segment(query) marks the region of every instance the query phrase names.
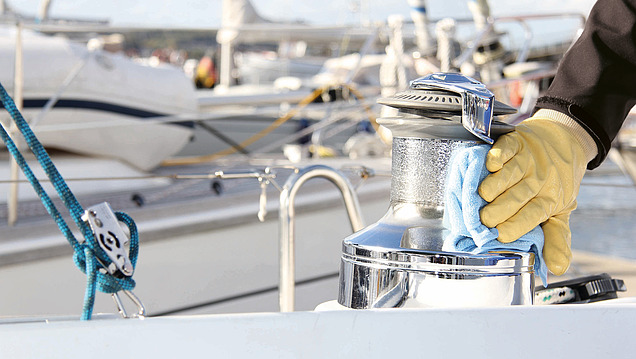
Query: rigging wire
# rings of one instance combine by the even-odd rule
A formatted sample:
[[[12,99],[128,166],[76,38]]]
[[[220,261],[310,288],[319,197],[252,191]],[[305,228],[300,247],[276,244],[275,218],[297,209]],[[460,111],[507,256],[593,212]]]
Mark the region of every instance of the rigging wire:
[[[335,86],[324,86],[314,90],[314,91],[303,99],[292,109],[285,114],[274,121],[264,129],[238,144],[221,151],[207,155],[190,157],[184,158],[168,159],[162,162],[162,166],[172,166],[196,164],[210,162],[234,153],[240,148],[244,149],[256,142],[297,115],[301,110],[322,95],[329,92]],[[374,129],[377,131],[379,127],[376,121],[376,117],[369,105],[364,102],[364,95],[353,86],[349,84],[342,84],[341,87],[353,94],[355,98],[359,101],[365,110]]]

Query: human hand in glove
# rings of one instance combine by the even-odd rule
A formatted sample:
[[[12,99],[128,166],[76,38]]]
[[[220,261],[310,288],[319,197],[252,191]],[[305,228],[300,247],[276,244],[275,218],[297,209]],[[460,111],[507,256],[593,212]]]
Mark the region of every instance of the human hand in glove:
[[[488,227],[498,229],[500,242],[508,243],[516,240],[540,224],[543,230],[545,239],[543,256],[549,270],[556,275],[562,275],[568,269],[571,258],[571,235],[569,227],[570,212],[575,209],[580,183],[585,172],[587,164],[596,154],[597,148],[591,136],[572,119],[558,112],[550,110],[540,110],[531,118],[518,125],[515,131],[500,137],[489,151],[486,162],[487,169],[492,173],[483,180],[479,188],[479,195],[489,203],[480,210],[481,222]]]

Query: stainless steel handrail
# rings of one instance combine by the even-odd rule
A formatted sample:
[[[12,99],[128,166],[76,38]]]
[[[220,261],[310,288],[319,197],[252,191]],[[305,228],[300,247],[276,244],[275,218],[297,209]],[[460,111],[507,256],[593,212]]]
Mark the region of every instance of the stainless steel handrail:
[[[279,219],[280,233],[280,266],[279,289],[279,303],[281,312],[289,312],[294,310],[295,300],[295,214],[294,203],[296,195],[301,186],[308,180],[317,177],[324,178],[335,184],[342,194],[347,212],[354,232],[364,227],[360,206],[357,195],[351,183],[341,172],[324,165],[313,165],[300,170],[291,175],[286,182],[280,195]]]

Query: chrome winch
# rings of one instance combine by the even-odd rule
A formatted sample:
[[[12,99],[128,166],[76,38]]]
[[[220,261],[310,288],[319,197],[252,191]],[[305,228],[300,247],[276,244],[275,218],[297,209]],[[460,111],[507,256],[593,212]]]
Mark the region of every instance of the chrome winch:
[[[485,143],[492,144],[498,136],[514,130],[513,126],[494,120],[493,116],[515,113],[515,109],[496,101],[493,94],[483,84],[457,73],[436,73],[414,80],[407,91],[379,100],[381,104],[399,109],[397,117],[377,119],[379,123],[391,130],[393,136],[392,151],[392,184],[389,210],[379,221],[344,239],[340,273],[339,303],[349,308],[444,307],[532,304],[534,283],[534,255],[527,253],[504,252],[481,254],[446,252],[441,250],[446,231],[442,225],[445,183],[450,160],[458,149]]]

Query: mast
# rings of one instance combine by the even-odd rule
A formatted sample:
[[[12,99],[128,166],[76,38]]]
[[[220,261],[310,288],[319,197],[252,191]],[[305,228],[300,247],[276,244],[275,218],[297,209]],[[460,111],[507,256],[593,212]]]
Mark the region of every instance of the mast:
[[[48,20],[51,3],[51,0],[41,0],[37,16],[36,21],[40,22],[43,21]]]
[[[408,0],[408,3],[411,7],[411,17],[415,26],[415,30],[417,47],[421,54],[429,54],[432,50],[433,41],[428,29],[429,23],[426,5],[426,0]]]
[[[221,46],[220,75],[220,86],[227,87],[232,85],[233,55],[234,45],[239,38],[241,26],[246,24],[265,23],[270,22],[259,15],[250,0],[223,0],[222,7],[222,14],[221,29],[217,35],[217,41]]]

